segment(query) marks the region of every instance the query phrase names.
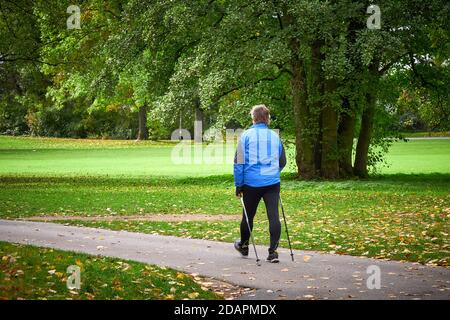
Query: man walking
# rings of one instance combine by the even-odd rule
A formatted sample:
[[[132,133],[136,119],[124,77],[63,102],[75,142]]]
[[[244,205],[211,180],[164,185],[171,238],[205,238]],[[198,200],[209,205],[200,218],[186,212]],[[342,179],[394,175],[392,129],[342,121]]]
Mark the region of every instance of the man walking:
[[[250,113],[252,118],[253,124],[248,130],[244,131],[239,140],[234,162],[234,178],[236,189],[236,197],[242,197],[247,213],[251,231],[253,228],[253,222],[257,209],[259,203],[262,197],[265,204],[269,222],[270,240],[269,254],[266,260],[273,263],[279,262],[277,250],[281,231],[281,226],[279,218],[278,205],[280,190],[280,173],[286,164],[286,159],[284,147],[278,135],[273,131],[268,128],[270,121],[270,113],[268,108],[264,105],[257,105],[252,108]],[[247,256],[249,251],[248,247],[250,235],[249,227],[245,218],[244,211],[240,227],[241,239],[235,241],[234,246],[243,256]]]

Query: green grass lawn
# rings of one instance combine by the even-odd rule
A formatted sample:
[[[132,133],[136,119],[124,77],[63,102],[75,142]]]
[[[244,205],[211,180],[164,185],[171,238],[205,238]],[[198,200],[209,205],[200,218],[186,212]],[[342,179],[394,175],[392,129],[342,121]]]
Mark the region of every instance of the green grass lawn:
[[[0,137],[0,218],[14,218],[41,215],[71,216],[118,215],[169,213],[240,214],[240,203],[235,198],[230,164],[216,165],[195,165],[175,166],[170,163],[171,142],[154,143],[150,142],[42,139]],[[291,236],[295,248],[400,260],[405,260],[447,266],[450,262],[450,140],[395,142],[388,157],[391,167],[383,169],[383,173],[366,180],[322,181],[297,181],[290,173],[283,175],[282,194],[289,222]],[[156,222],[75,222],[71,223],[93,226],[228,241],[238,238],[239,221],[182,223]],[[255,239],[258,243],[268,243],[268,228],[263,207],[257,215]],[[287,245],[283,238],[282,247]]]
[[[228,173],[232,170],[232,161],[234,154],[234,146],[219,146],[222,151],[223,160],[218,164],[212,163],[194,164],[194,147],[191,148],[191,164],[172,164],[171,159],[172,151],[175,145],[173,142],[151,142],[147,141],[141,142],[129,141],[57,139],[28,138],[18,137],[8,137],[0,136],[0,175],[27,175],[50,176],[76,176],[83,175],[129,177],[167,176],[172,177],[214,175]],[[205,154],[216,145],[211,145],[202,149]],[[216,158],[204,156],[208,159],[214,160]],[[227,154],[229,159],[223,159]]]
[[[192,277],[171,269],[130,261],[102,257],[38,247],[12,244],[0,242],[0,300],[7,299],[47,299],[52,300],[71,299],[75,300],[112,299],[213,299],[220,299],[220,297],[194,281]],[[81,284],[80,289],[67,289],[67,268],[70,264],[80,267],[80,274]]]
[[[84,176],[147,177],[151,176],[172,177],[187,177],[229,174],[232,170],[233,145],[223,147],[223,162],[218,164],[210,163],[220,158],[220,154],[215,158],[206,156],[213,145],[203,148],[205,163],[200,164],[172,164],[171,155],[175,143],[171,142],[146,142],[127,141],[32,138],[0,136],[0,175],[45,176]],[[405,142],[395,142],[386,158],[389,167],[382,166],[378,168],[379,173],[387,174],[398,173],[414,174],[431,173],[450,173],[450,140],[416,140]],[[194,151],[191,156],[193,162]]]
[[[433,173],[450,173],[450,140],[410,140],[406,142],[401,141],[393,143],[393,144],[386,158],[389,167],[381,167],[379,172],[385,174],[400,173],[410,174]]]

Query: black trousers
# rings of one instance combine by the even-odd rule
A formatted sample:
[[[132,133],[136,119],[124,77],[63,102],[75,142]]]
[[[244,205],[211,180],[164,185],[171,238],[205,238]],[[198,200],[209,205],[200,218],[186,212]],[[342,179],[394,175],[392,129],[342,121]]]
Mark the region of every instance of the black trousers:
[[[280,184],[278,184],[262,187],[252,187],[245,185],[243,187],[243,200],[248,216],[251,230],[253,230],[253,221],[261,198],[263,199],[266,207],[267,216],[269,221],[270,241],[269,254],[277,249],[279,243],[281,231],[281,224],[279,218],[278,204],[280,192]],[[243,215],[240,227],[241,237],[241,244],[248,243],[250,236],[250,234],[246,220],[243,211]]]

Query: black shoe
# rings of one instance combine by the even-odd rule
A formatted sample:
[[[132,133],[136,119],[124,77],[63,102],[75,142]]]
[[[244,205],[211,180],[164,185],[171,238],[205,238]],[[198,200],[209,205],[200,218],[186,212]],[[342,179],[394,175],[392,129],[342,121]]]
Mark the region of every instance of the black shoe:
[[[249,245],[241,245],[241,244],[240,240],[236,240],[234,243],[234,248],[243,256],[248,256],[249,251],[248,246]]]
[[[267,261],[271,263],[278,263],[279,261],[278,257],[278,253],[275,251],[271,252],[273,253],[269,253],[269,255],[266,260]]]

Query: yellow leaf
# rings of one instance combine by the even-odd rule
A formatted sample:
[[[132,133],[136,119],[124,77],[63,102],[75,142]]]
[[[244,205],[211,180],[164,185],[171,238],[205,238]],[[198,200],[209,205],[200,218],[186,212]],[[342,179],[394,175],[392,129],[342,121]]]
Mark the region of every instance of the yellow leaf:
[[[176,278],[181,280],[182,279],[186,276],[182,273],[180,273],[178,272],[176,276]]]
[[[188,296],[190,299],[194,299],[198,297],[199,295],[199,293],[195,292],[191,292],[193,293],[189,293]]]

